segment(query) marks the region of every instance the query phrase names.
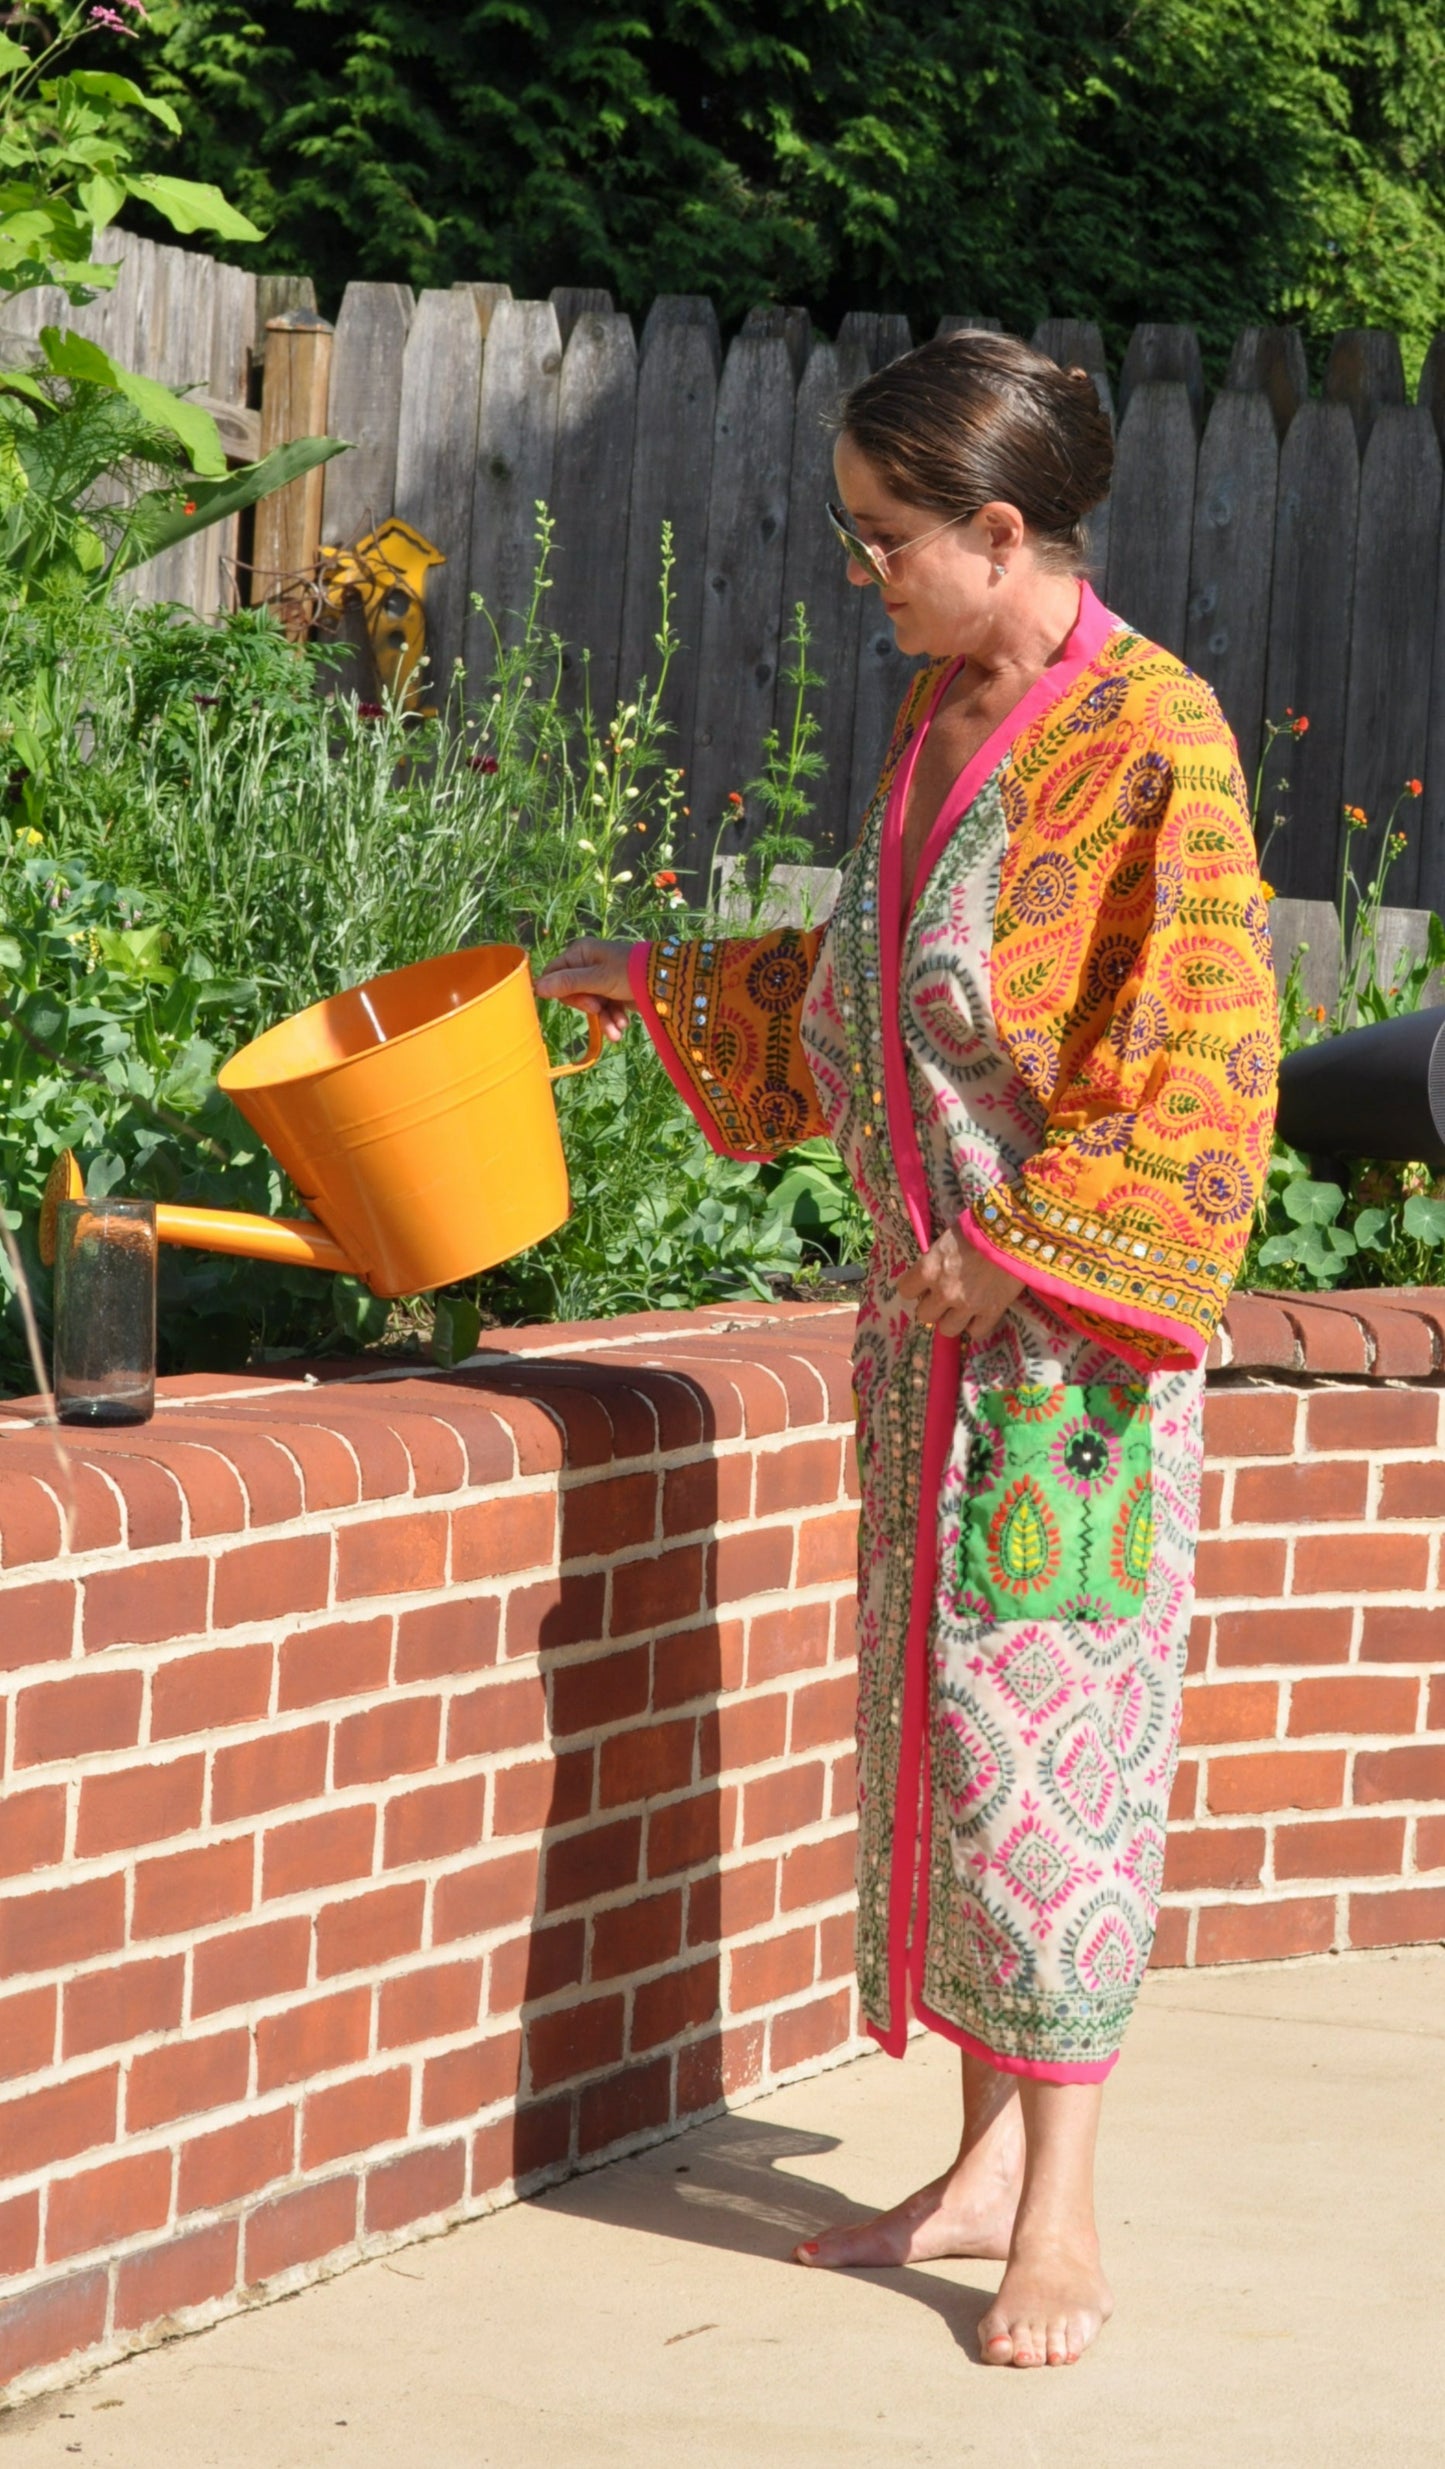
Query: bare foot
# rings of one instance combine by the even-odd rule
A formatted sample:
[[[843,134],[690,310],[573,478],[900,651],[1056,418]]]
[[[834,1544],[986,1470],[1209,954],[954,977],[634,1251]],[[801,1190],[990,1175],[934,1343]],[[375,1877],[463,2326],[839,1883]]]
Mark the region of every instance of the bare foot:
[[[1007,2257],[1022,2185],[1024,2152],[1021,2130],[1016,2136],[990,2136],[987,2148],[975,2148],[945,2173],[893,2209],[865,2223],[830,2230],[795,2247],[792,2259],[811,2268],[891,2268],[953,2257],[1001,2259]]]
[[[1101,2268],[1096,2238],[1086,2235],[1068,2240],[1037,2237],[1020,2241],[1010,2260],[996,2299],[979,2324],[980,2358],[986,2364],[1022,2367],[1073,2364],[1095,2339],[1112,2312],[1112,2296]]]

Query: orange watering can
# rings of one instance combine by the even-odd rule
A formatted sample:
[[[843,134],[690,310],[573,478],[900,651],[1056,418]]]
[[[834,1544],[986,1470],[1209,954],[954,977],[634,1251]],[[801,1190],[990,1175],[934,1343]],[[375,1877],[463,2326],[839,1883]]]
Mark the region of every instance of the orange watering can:
[[[282,1220],[222,1209],[156,1204],[156,1236],[165,1243],[352,1274],[383,1300],[444,1286],[508,1259],[554,1231],[569,1215],[569,1182],[549,1083],[595,1064],[602,1049],[602,1022],[594,1017],[584,1060],[557,1067],[546,1059],[526,953],[518,946],[470,948],[391,972],[308,1008],[241,1049],[218,1074],[222,1086],[287,1174],[314,1217]],[[66,1151],[51,1172],[42,1221],[42,1252],[49,1256],[55,1201],[83,1194],[79,1163]]]

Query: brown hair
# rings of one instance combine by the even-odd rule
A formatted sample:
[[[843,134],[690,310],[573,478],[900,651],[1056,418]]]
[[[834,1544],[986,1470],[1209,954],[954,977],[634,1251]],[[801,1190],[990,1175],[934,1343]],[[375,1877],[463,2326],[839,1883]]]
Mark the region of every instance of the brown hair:
[[[1109,492],[1114,437],[1091,380],[1082,368],[1066,369],[1016,338],[985,331],[965,330],[931,340],[878,371],[851,392],[843,405],[840,428],[895,496],[960,519],[997,500],[1017,507],[1045,563],[1068,570],[1080,567],[1089,553],[1085,517]]]

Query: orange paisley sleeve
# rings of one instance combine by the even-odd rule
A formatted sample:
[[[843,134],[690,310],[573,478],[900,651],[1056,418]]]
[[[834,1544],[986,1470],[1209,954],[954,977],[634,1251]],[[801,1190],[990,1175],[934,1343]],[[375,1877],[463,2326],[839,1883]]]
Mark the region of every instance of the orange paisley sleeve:
[[[788,928],[751,938],[687,941],[672,938],[633,947],[629,972],[634,998],[670,1078],[715,1151],[738,1159],[765,1160],[826,1130],[799,1036],[805,996],[822,940],[822,932]]]

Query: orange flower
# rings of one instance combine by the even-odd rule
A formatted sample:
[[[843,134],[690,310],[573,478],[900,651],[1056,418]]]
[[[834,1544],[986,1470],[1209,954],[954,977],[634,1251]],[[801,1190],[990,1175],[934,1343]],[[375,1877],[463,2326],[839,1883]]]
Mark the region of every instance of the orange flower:
[[[1324,1023],[1327,1017],[1326,1009],[1322,1006],[1316,1006],[1313,1010],[1312,1016],[1318,1023]]]
[[[1308,731],[1310,724],[1308,717],[1301,715],[1293,720],[1292,733],[1300,737]]]
[[[1356,805],[1347,805],[1344,809],[1344,816],[1348,829],[1359,830],[1368,828],[1368,818],[1364,809]]]
[[[729,792],[727,802],[735,808],[741,808],[744,803],[742,795],[737,792]]]
[[[677,884],[678,878],[675,872],[670,870],[664,870],[658,872],[653,879],[655,886],[659,888],[672,888]]]
[[[1260,887],[1262,895],[1266,902],[1272,902],[1276,896],[1274,887],[1262,878]]]
[[[1413,798],[1419,798],[1423,793],[1423,782],[1417,778],[1411,778],[1405,784],[1407,793]]]

